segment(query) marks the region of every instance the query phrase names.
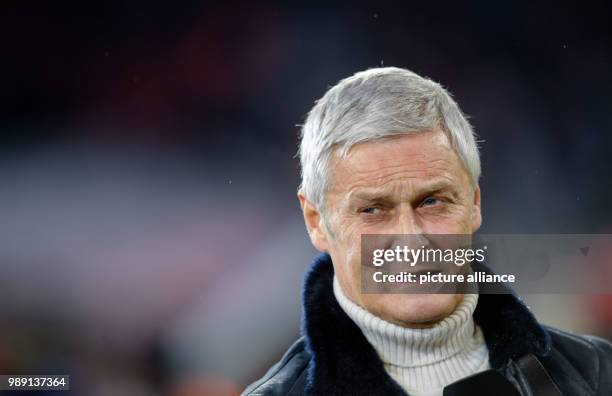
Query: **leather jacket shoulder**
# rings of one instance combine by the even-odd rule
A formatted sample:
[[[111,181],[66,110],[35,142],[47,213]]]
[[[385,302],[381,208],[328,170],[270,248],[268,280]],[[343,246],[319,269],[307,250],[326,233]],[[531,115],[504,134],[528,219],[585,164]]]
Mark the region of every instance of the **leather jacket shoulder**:
[[[307,352],[304,338],[302,336],[287,350],[279,362],[270,368],[263,377],[249,386],[241,395],[257,396],[298,395],[304,394],[304,388],[306,377],[307,368],[312,356]]]
[[[587,335],[583,336],[570,333],[553,328],[546,327],[551,337],[552,345],[551,351],[547,356],[539,358],[555,382],[564,394],[571,395],[612,395],[612,345],[607,341],[601,338]]]

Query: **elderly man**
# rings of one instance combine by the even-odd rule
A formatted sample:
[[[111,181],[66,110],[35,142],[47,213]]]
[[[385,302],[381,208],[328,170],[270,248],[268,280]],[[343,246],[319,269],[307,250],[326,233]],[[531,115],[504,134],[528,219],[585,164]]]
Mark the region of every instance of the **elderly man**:
[[[315,104],[303,126],[300,150],[302,182],[298,195],[311,243],[324,254],[315,260],[306,277],[303,294],[303,335],[265,376],[245,390],[245,395],[475,395],[612,395],[612,347],[604,340],[573,335],[540,325],[524,304],[512,294],[486,295],[471,294],[363,293],[360,274],[361,237],[365,234],[472,234],[481,226],[480,159],[472,128],[448,92],[435,82],[400,68],[376,68],[355,74],[334,86]]]

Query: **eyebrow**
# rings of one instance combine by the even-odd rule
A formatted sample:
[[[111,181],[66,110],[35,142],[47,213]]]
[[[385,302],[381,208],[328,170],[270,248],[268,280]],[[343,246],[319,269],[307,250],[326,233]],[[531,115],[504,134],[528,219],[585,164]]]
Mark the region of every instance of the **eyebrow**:
[[[361,188],[363,189],[355,190],[350,193],[350,198],[353,198],[365,201],[381,201],[389,199],[390,195],[392,195],[389,189],[373,188]],[[453,190],[454,184],[448,180],[444,179],[439,179],[424,183],[416,187],[416,196],[419,197],[446,190]]]

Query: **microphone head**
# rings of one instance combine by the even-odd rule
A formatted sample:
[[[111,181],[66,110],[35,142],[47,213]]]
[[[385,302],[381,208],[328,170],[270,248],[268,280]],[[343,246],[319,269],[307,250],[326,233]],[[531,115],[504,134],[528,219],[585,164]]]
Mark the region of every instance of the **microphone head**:
[[[497,371],[491,369],[486,371],[472,375],[445,387],[443,392],[443,396],[470,396],[482,394],[495,394],[495,396],[522,396],[516,388],[510,381]]]

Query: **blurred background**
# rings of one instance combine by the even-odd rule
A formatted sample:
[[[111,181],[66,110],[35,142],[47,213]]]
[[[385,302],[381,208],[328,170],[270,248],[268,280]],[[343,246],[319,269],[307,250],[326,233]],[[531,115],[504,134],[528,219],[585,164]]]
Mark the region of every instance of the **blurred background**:
[[[0,8],[0,374],[71,374],[73,395],[236,395],[274,363],[299,334],[301,280],[315,252],[308,242],[295,196],[300,177],[296,154],[299,126],[315,100],[340,79],[368,67],[403,66],[442,83],[453,93],[482,140],[484,233],[611,233],[612,83],[612,29],[609,5],[535,4],[531,2],[478,2],[471,6],[456,2],[313,4],[309,6],[227,1],[148,2],[16,2]],[[525,296],[541,320],[573,331],[612,335],[612,303],[606,295]]]

